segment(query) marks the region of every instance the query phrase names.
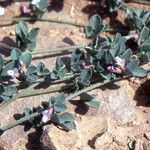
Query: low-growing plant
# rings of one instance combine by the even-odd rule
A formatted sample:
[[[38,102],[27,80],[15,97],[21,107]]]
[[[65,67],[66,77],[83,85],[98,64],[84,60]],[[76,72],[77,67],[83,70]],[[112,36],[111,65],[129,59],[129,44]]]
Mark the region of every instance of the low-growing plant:
[[[45,107],[43,107],[39,110],[35,108],[25,108],[21,119],[13,122],[5,126],[0,127],[2,133],[6,130],[21,123],[28,121],[34,126],[41,126],[52,123],[62,128],[67,131],[77,128],[74,122],[75,116],[67,112],[68,107],[67,106],[68,101],[80,96],[80,100],[78,102],[90,107],[98,109],[100,108],[100,103],[95,96],[87,93],[89,91],[109,83],[131,77],[145,77],[149,71],[141,66],[143,58],[145,63],[148,63],[150,58],[149,49],[149,42],[150,36],[149,21],[148,17],[149,13],[144,11],[139,11],[135,12],[126,7],[126,11],[128,12],[128,18],[130,23],[132,23],[131,29],[136,31],[127,36],[123,36],[117,32],[114,38],[106,37],[101,37],[100,33],[107,27],[102,21],[101,17],[97,14],[93,15],[84,29],[86,37],[91,38],[91,43],[83,47],[74,49],[70,57],[70,64],[66,66],[66,65],[61,57],[57,57],[55,66],[52,70],[48,69],[43,62],[39,62],[36,66],[32,60],[33,49],[35,51],[36,39],[39,28],[35,28],[28,32],[28,28],[25,22],[21,21],[16,26],[16,37],[17,43],[20,49],[14,47],[11,51],[9,61],[4,61],[3,57],[0,54],[0,97],[2,102],[0,109],[6,108],[9,104],[18,98],[22,97],[21,91],[17,86],[25,83],[28,85],[26,90],[22,91],[23,92],[29,92],[30,97],[31,87],[34,94],[38,94],[34,88],[34,86],[42,83],[46,81],[46,83],[52,83],[46,86],[51,86],[53,83],[62,82],[67,78],[71,83],[71,87],[67,85],[73,94],[66,95],[63,92],[50,98]],[[125,43],[131,39],[134,43],[136,42],[138,46],[136,57],[135,52]],[[112,1],[118,6],[122,1]],[[111,9],[115,10],[118,9],[114,7]],[[145,20],[140,21],[144,16]],[[47,4],[43,5],[43,8]]]

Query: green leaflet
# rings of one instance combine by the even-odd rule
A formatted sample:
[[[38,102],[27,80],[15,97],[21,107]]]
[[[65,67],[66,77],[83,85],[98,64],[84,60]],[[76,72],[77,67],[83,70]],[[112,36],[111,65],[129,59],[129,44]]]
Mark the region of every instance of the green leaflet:
[[[0,98],[1,99],[5,101],[9,101],[13,95],[17,93],[17,88],[14,86],[9,85],[5,87],[1,84],[0,89],[1,87],[1,92],[0,95],[1,93]]]
[[[100,102],[96,101],[95,102],[95,97],[92,95],[87,94],[89,93],[82,93],[80,96],[81,101],[86,105],[89,107],[90,107],[98,109],[100,108]]]
[[[22,60],[25,65],[27,69],[28,68],[32,61],[32,57],[31,53],[23,53],[20,57],[19,60],[20,58],[21,62]]]
[[[11,51],[10,57],[11,55],[12,60],[19,60],[19,59],[21,55],[21,51],[19,49],[15,48]]]

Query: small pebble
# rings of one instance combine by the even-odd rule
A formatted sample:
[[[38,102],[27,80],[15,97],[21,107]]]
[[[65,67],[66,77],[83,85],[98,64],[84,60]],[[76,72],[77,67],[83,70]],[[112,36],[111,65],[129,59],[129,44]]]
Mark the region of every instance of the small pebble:
[[[3,16],[5,13],[5,8],[4,8],[0,6],[0,16]]]
[[[15,31],[13,29],[10,33],[11,36],[15,36]]]

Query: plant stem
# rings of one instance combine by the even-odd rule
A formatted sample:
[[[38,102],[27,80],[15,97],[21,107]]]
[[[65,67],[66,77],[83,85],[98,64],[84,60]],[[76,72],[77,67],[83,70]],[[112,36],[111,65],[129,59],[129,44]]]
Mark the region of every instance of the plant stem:
[[[74,93],[75,94],[70,94],[66,99],[66,101],[71,100],[77,97],[78,95],[79,97],[82,93],[87,92],[99,87],[107,84],[108,83],[121,80],[126,78],[128,77],[124,77],[124,78],[112,80],[105,80],[104,82],[100,82],[92,85],[84,89]],[[34,113],[25,117],[24,117],[19,120],[11,122],[11,123],[1,127],[0,128],[2,131],[5,131],[24,122],[37,116],[41,114],[42,113],[36,113],[38,112]]]
[[[43,17],[37,21],[45,21],[49,22],[58,23],[70,25],[80,27],[84,27],[85,25],[80,23],[67,21],[67,20],[58,19],[54,19],[50,18],[51,19]]]
[[[54,53],[55,55],[56,51],[58,53],[63,52],[61,53],[74,49],[82,48],[88,45],[86,44],[82,44],[80,45],[70,46],[66,47],[54,48],[49,50],[45,50],[41,51],[42,50],[38,51],[38,50],[33,52],[32,55],[36,55],[34,56],[39,55],[44,55]]]
[[[61,90],[65,90],[71,87],[74,84],[65,84],[64,82],[71,80],[71,79],[76,77],[79,74],[72,74],[74,75],[70,75],[65,77],[61,80],[57,80],[52,82],[51,84],[52,85],[48,87],[43,90],[44,89],[38,89],[36,90],[34,89],[39,83],[34,84],[25,89],[22,90],[18,93],[11,98],[13,99],[11,99],[7,102],[2,102],[0,105],[0,110],[3,110],[5,108],[11,103],[17,99],[20,98],[32,96],[44,94],[55,92],[57,92]],[[19,84],[20,83],[16,84],[19,85]],[[59,83],[59,87],[58,85]]]
[[[33,56],[33,58],[35,58],[39,56],[41,57],[44,56],[51,54],[60,54],[66,52],[68,52],[74,49],[83,48],[87,46],[89,44],[84,43],[84,44],[77,45],[65,47],[55,48],[48,50],[36,50],[31,53]],[[9,57],[5,58],[5,62],[9,62],[11,59],[10,55]],[[8,49],[9,45],[8,47],[6,44],[0,42],[0,46],[2,46],[2,43],[4,48],[5,47],[6,49],[6,45]],[[11,49],[13,49],[12,47]]]
[[[88,92],[92,90],[107,84],[109,83],[118,81],[123,80],[128,78],[132,78],[132,76],[126,76],[122,78],[118,78],[113,80],[106,80],[102,82],[99,82],[90,86],[79,91],[74,93],[75,94],[70,94],[66,99],[66,101],[71,100],[77,97],[78,96],[79,96],[83,93]],[[11,122],[11,123],[1,127],[0,126],[0,130],[6,131],[6,130],[11,128],[24,122],[37,116],[41,114],[42,113],[33,113],[33,114],[26,117],[23,117],[22,119],[15,121]],[[148,72],[150,72],[150,67],[145,67]],[[143,66],[145,66],[144,64]]]
[[[22,20],[27,21],[37,21],[48,22],[57,23],[69,25],[74,26],[80,27],[84,27],[84,24],[75,22],[67,21],[68,20],[59,19],[47,18],[43,17],[39,19],[32,17],[20,17],[18,18],[12,18],[0,19],[0,22],[18,22]]]
[[[22,20],[27,21],[37,21],[48,22],[57,23],[69,25],[73,26],[80,27],[84,28],[85,26],[85,24],[77,23],[78,22],[73,22],[61,19],[55,19],[42,17],[41,19],[37,19],[32,17],[21,17],[19,18],[12,18],[0,19],[0,22],[18,22]],[[105,32],[116,32],[121,31],[119,32],[123,32],[126,30],[121,29],[117,29],[111,28],[107,27],[109,28],[106,28],[102,31]]]
[[[13,97],[12,99],[7,102],[4,102],[0,104],[0,111],[4,109],[11,103],[17,99],[20,98],[32,96],[44,94],[56,92],[63,90],[65,90],[70,88],[74,85],[73,84],[59,83],[59,87],[58,84],[53,84],[50,86],[44,89],[43,88],[37,89],[34,88],[39,84],[35,84],[31,86],[26,89],[24,89],[18,93],[14,96]],[[70,80],[68,79],[70,78],[66,79],[66,80]]]
[[[150,2],[145,0],[130,0],[129,2],[141,4],[146,5],[150,5]],[[127,1],[129,0],[124,0]]]
[[[6,125],[1,128],[0,129],[0,130],[5,131],[9,129],[22,123],[35,117],[41,114],[37,112],[35,113],[34,113],[30,115],[24,117],[18,120],[15,120],[11,122],[11,123]]]

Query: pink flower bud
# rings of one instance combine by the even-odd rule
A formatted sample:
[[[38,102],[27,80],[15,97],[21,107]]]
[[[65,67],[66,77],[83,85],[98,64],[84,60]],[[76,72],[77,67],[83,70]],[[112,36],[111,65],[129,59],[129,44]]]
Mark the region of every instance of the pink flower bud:
[[[107,69],[110,73],[114,73],[121,74],[123,73],[123,70],[120,68],[115,67],[111,66],[110,65]]]
[[[138,42],[139,36],[138,34],[134,34],[133,37],[133,38],[136,42],[137,40]]]
[[[19,64],[20,66],[24,66],[23,60],[22,62],[20,59]]]
[[[111,73],[113,73],[115,69],[113,66],[109,66],[108,68],[107,66],[107,70]]]
[[[23,5],[20,7],[21,14],[26,14],[30,13],[30,10],[27,6]]]

